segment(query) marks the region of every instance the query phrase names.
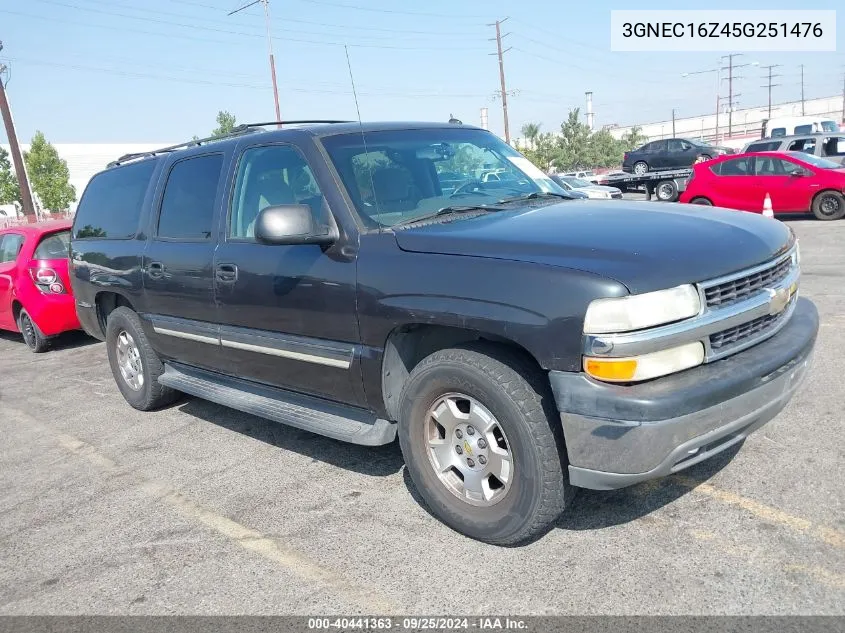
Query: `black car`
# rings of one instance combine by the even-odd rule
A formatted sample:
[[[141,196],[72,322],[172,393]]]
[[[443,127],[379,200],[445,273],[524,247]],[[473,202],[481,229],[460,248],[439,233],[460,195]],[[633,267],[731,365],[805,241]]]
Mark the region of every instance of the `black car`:
[[[735,151],[730,148],[710,145],[700,141],[677,138],[654,141],[647,143],[639,148],[625,154],[623,160],[623,171],[640,175],[653,171],[688,168],[698,161],[710,159],[723,154],[731,154]]]
[[[146,411],[173,403],[182,392],[338,440],[368,446],[399,442],[411,480],[434,515],[463,534],[495,544],[516,544],[547,531],[572,497],[572,487],[614,489],[679,471],[740,442],[782,410],[805,377],[819,326],[815,305],[798,295],[799,261],[796,239],[788,225],[755,215],[683,205],[655,208],[647,202],[569,200],[554,182],[502,140],[485,130],[458,124],[370,123],[315,124],[268,130],[247,125],[232,135],[125,157],[92,178],[80,201],[71,235],[71,277],[79,318],[86,331],[104,341],[116,385],[130,406]],[[445,188],[438,175],[468,174],[463,182]]]

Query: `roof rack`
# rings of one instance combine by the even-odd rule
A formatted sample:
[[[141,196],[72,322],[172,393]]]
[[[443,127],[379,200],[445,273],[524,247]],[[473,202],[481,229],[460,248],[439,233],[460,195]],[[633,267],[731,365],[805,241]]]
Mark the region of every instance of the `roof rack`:
[[[293,120],[289,121],[277,121],[243,124],[236,126],[229,133],[197,139],[151,151],[126,154],[107,164],[107,169],[122,165],[128,162],[142,158],[151,157],[159,154],[166,153],[189,147],[199,146],[204,144],[259,131],[262,126],[273,125],[308,124],[318,123],[323,124],[348,123],[351,121],[331,120]]]

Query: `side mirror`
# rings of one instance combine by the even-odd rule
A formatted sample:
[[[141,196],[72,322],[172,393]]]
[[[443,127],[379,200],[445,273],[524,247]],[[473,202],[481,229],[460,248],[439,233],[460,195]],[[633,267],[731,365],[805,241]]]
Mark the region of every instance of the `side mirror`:
[[[805,177],[811,175],[807,170],[802,169],[798,169],[789,174],[793,177]]]
[[[329,244],[335,241],[336,236],[330,227],[316,224],[310,207],[306,205],[293,204],[287,205],[270,206],[261,211],[255,221],[254,232],[257,241],[261,243],[279,245],[314,244]]]

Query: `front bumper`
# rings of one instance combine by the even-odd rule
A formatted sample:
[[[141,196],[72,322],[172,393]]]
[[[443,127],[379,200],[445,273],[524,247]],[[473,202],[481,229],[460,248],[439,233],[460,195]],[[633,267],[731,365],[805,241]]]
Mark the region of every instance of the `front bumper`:
[[[772,338],[727,358],[670,376],[631,386],[600,383],[580,373],[550,371],[551,384],[560,414],[568,453],[570,481],[575,486],[604,490],[619,488],[679,471],[714,455],[739,442],[773,418],[785,407],[807,374],[819,326],[817,309],[809,300],[799,298],[789,322]]]

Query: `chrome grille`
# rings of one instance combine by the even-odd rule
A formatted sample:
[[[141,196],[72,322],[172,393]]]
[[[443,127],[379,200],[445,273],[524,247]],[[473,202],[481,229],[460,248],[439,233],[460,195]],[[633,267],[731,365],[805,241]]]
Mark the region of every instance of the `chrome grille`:
[[[734,327],[713,334],[709,336],[710,347],[714,352],[753,337],[765,334],[768,329],[774,327],[782,319],[786,318],[792,311],[788,307],[779,313],[774,315],[766,315]]]
[[[787,256],[768,267],[747,275],[705,288],[704,293],[707,306],[713,308],[723,307],[744,299],[768,287],[772,287],[787,277],[792,267],[792,258]]]

